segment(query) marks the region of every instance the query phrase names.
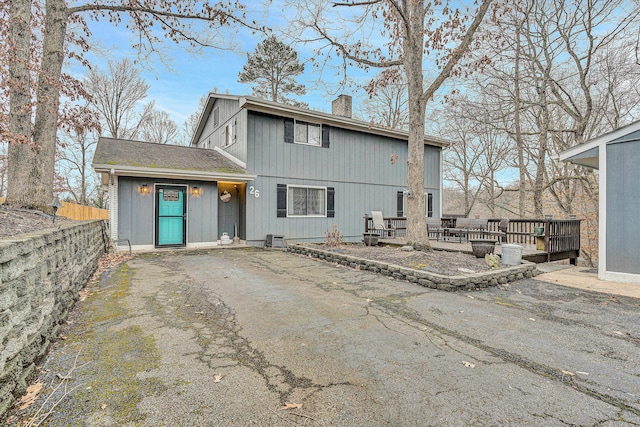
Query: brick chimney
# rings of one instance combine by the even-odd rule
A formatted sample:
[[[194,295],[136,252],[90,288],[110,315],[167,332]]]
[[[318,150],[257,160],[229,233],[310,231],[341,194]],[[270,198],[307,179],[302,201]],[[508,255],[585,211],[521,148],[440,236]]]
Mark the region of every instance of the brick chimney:
[[[352,96],[348,95],[340,94],[338,98],[332,101],[332,114],[349,118],[352,118]]]

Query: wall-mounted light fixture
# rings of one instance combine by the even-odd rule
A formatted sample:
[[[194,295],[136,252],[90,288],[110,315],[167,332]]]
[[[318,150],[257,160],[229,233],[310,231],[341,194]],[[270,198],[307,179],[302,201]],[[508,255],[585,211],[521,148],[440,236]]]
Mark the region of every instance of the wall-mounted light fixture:
[[[139,190],[142,195],[146,195],[149,194],[149,188],[148,184],[142,184],[142,185]]]
[[[201,192],[199,186],[192,186],[191,189],[191,195],[194,197],[196,197],[200,196]]]

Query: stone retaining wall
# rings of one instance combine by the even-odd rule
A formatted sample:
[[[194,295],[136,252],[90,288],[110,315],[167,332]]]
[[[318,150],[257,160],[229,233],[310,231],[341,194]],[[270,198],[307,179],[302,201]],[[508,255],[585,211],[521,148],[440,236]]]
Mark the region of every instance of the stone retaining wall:
[[[104,253],[108,240],[103,221],[85,221],[78,223],[61,225],[56,229],[0,240],[0,425],[4,419],[16,398],[25,393],[27,385],[36,375],[35,364],[40,362],[47,353],[50,343],[56,336],[61,323],[65,320],[70,309],[78,298],[78,294],[97,267],[100,256]]]
[[[442,275],[422,270],[418,270],[377,261],[364,259],[302,245],[287,246],[288,251],[363,270],[367,270],[401,280],[405,280],[425,287],[447,291],[467,290],[505,284],[513,281],[536,276],[537,272],[535,264],[524,261],[522,265],[504,267],[502,269],[470,274],[452,276]]]

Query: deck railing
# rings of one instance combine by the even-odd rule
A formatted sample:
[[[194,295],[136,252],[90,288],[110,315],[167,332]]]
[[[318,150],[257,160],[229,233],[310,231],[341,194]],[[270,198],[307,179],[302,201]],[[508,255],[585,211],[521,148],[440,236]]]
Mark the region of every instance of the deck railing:
[[[555,254],[567,254],[566,258],[576,258],[580,248],[580,226],[581,220],[577,219],[510,219],[506,233],[506,243],[530,245],[536,245],[539,238],[544,240],[544,250],[548,255],[548,260],[553,260]],[[384,217],[386,227],[395,229],[396,236],[402,237],[406,235],[406,217]],[[488,232],[498,232],[501,219],[488,219]],[[456,218],[444,217],[442,221],[442,228],[451,228],[455,227]],[[364,219],[365,232],[370,232],[373,228],[372,218],[366,215]],[[535,227],[542,227],[544,231],[542,235],[536,235]],[[468,238],[483,238],[482,233],[477,235],[469,234]]]

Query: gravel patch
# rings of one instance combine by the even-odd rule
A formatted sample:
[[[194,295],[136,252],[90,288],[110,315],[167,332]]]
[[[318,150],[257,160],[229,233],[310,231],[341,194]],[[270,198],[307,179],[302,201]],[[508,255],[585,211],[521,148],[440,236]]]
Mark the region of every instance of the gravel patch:
[[[327,251],[353,256],[364,259],[375,260],[418,270],[423,270],[444,275],[458,275],[462,272],[464,273],[475,272],[473,273],[492,271],[483,258],[477,258],[469,253],[434,250],[430,252],[418,251],[406,251],[394,246],[366,246],[362,244],[343,244],[338,247],[333,247],[326,245],[321,244],[308,246]]]

